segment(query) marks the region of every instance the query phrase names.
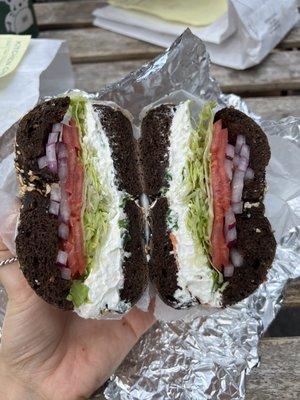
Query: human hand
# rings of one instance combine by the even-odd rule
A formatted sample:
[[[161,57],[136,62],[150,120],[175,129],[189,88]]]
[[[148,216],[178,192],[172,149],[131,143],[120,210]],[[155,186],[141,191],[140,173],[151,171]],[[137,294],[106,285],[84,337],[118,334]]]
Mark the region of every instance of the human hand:
[[[72,312],[61,311],[48,304],[38,297],[30,287],[19,268],[18,262],[0,268],[0,280],[8,294],[8,303],[3,328],[0,352],[0,398],[8,400],[69,400],[86,399],[111,375],[143,333],[155,322],[152,311],[146,313],[134,308],[120,320],[106,321],[86,320],[82,319]],[[12,257],[0,240],[0,261]]]

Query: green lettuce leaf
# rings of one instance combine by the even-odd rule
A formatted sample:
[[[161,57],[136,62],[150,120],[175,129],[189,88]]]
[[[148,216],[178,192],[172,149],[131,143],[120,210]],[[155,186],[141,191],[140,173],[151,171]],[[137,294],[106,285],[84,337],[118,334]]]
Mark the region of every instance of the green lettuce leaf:
[[[79,134],[82,151],[82,156],[81,161],[84,167],[85,172],[84,181],[84,194],[85,202],[83,214],[83,223],[84,243],[86,259],[86,269],[81,281],[74,281],[70,291],[70,297],[77,308],[88,300],[88,287],[82,283],[89,275],[93,267],[94,258],[95,254],[95,250],[102,246],[107,236],[108,226],[108,219],[110,198],[103,187],[95,166],[97,162],[97,153],[95,149],[86,145],[83,139],[86,132],[86,120],[87,100],[79,93],[74,93],[70,95],[70,107],[68,111],[76,121],[76,124],[79,129]]]
[[[203,251],[210,261],[210,241],[213,219],[212,195],[210,183],[210,150],[212,138],[214,113],[213,111],[216,105],[215,102],[207,102],[204,106],[199,116],[199,121],[197,127],[192,133],[189,142],[189,146],[190,152],[186,164],[184,176],[184,180],[188,193],[185,200],[189,208],[186,223],[189,230],[194,240],[197,249],[202,253]]]
[[[192,132],[189,143],[189,154],[184,171],[184,184],[186,185],[188,194],[185,199],[188,209],[188,213],[186,221],[187,227],[193,238],[199,256],[204,255],[209,262],[212,269],[213,292],[224,290],[223,277],[221,273],[213,269],[211,258],[211,236],[213,221],[213,204],[210,174],[211,166],[211,153],[210,151],[212,139],[215,102],[209,102],[204,105],[199,116],[199,120],[196,129]]]
[[[88,296],[88,292],[89,290],[87,286],[79,280],[75,280],[72,284],[70,291],[67,297],[68,300],[73,302],[76,308],[77,307],[89,301]]]

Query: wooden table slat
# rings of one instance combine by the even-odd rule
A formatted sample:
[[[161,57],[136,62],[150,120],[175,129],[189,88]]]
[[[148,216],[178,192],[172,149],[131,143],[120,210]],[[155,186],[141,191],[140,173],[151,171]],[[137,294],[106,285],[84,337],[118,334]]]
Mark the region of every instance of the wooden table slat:
[[[74,28],[91,27],[93,19],[92,14],[93,10],[102,6],[106,2],[103,0],[90,0],[86,1],[80,0],[82,1],[68,2],[68,7],[65,7],[65,3],[61,2],[49,3],[41,3],[35,4],[35,9],[39,26],[41,30],[51,30],[59,28],[69,29]],[[299,24],[290,31],[277,47],[283,49],[300,48],[300,27]],[[141,46],[143,42],[139,42]],[[140,49],[137,46],[137,51]]]
[[[280,96],[276,97],[253,97],[245,98],[245,100],[250,109],[265,119],[269,119],[278,120],[292,115],[293,116],[300,117],[300,96]]]
[[[67,41],[69,46],[71,58],[73,63],[78,63],[110,61],[120,61],[138,59],[152,58],[162,52],[163,48],[144,42],[134,39],[103,29],[90,27],[91,28],[79,29],[44,31],[40,32],[40,37],[45,38],[62,39]]]
[[[300,395],[300,337],[292,337],[288,338],[267,338],[262,340],[260,345],[261,363],[259,368],[255,368],[246,380],[246,400],[273,400],[277,399],[298,400]]]

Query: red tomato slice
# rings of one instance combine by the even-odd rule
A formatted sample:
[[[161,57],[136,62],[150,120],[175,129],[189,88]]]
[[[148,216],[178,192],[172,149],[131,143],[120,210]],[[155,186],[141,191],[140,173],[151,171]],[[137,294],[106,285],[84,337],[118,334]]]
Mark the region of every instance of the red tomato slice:
[[[68,253],[68,266],[71,270],[72,279],[84,273],[86,265],[85,259],[84,248],[83,230],[81,218],[81,214],[83,202],[83,192],[84,170],[79,160],[78,153],[81,150],[80,145],[78,131],[75,121],[71,119],[70,126],[63,126],[63,142],[67,145],[68,155],[68,176],[65,189],[68,195],[68,202],[70,210],[69,231],[69,240],[63,243],[63,247]]]
[[[71,118],[70,125],[64,125],[63,128],[63,141],[69,148],[69,146],[77,149],[80,150],[81,148],[79,140],[78,129],[77,129],[75,121],[72,119]]]
[[[224,218],[226,212],[230,206],[230,184],[225,169],[225,160],[226,148],[228,141],[228,133],[227,129],[222,129],[222,124],[220,120],[213,125],[213,133],[211,149],[211,177],[213,197],[213,202],[214,218],[211,238],[212,246],[212,262],[215,268],[222,270],[222,266],[227,265],[229,261],[229,250],[227,246],[224,234]]]

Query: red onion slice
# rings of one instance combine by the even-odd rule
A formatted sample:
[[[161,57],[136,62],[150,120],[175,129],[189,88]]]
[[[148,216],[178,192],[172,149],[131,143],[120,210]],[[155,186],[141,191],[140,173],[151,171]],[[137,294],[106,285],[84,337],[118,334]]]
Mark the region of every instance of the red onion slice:
[[[53,200],[50,200],[49,213],[56,215],[58,215],[59,214],[60,204],[57,202]]]
[[[65,158],[69,157],[68,156],[68,154],[67,145],[65,143],[59,142],[57,145],[58,160]]]
[[[238,169],[237,168],[234,172],[231,187],[232,192],[231,195],[231,199],[232,203],[237,203],[241,201],[244,183],[244,180],[245,172],[241,171]]]
[[[50,199],[56,201],[56,202],[60,202],[61,198],[61,190],[59,184],[52,184],[51,187],[50,195]]]
[[[236,140],[235,153],[236,154],[240,154],[241,149],[243,145],[244,143],[245,145],[245,137],[241,135],[238,135]]]
[[[245,157],[249,162],[250,153],[250,149],[248,145],[247,144],[243,144],[241,148],[240,155],[241,157]]]
[[[70,211],[68,201],[68,197],[63,187],[61,193],[61,198],[59,214],[60,217],[63,222],[68,223],[70,216]]]
[[[60,133],[62,128],[61,124],[59,123],[55,123],[57,124],[53,124],[52,128],[52,132],[56,132]]]
[[[232,264],[236,267],[241,267],[243,263],[243,258],[241,254],[240,254],[236,248],[232,248],[230,251],[230,257]]]
[[[62,184],[66,183],[67,179],[68,173],[67,159],[65,158],[61,159],[59,159],[58,166],[58,174],[60,181],[61,185]]]
[[[38,159],[38,165],[39,169],[42,169],[48,166],[48,163],[47,156],[43,156],[39,158]]]
[[[227,144],[226,151],[226,156],[230,158],[231,159],[233,159],[235,151],[234,146],[230,144]]]
[[[59,132],[50,132],[49,135],[48,139],[48,143],[47,144],[49,145],[57,142],[58,140]]]
[[[239,163],[240,157],[239,155],[234,155],[233,160],[233,166],[236,167],[237,167]]]
[[[243,211],[243,202],[239,202],[237,203],[232,203],[231,206],[232,210],[234,213],[235,214],[241,214]]]
[[[59,249],[56,262],[62,265],[66,265],[67,264],[68,254],[67,252],[60,250]]]
[[[51,143],[53,144],[47,144],[46,147],[46,155],[47,159],[48,167],[52,173],[53,172],[56,173],[57,171],[57,165],[56,154],[55,143]]]
[[[64,240],[67,240],[69,236],[69,226],[66,224],[62,222],[62,224],[61,222],[58,228],[58,236]]]
[[[231,182],[233,175],[233,162],[231,160],[227,159],[225,159],[225,161],[224,165],[227,176]]]
[[[71,119],[71,116],[66,114],[65,114],[61,123],[65,125],[70,125],[69,123]]]
[[[71,271],[70,269],[65,267],[61,267],[60,272],[61,270],[61,275],[62,279],[69,280],[71,279]]]
[[[226,231],[225,234],[226,242],[228,246],[229,247],[230,247],[236,242],[237,238],[237,232],[235,227],[234,227],[231,229]]]
[[[225,231],[228,230],[233,229],[235,227],[236,223],[236,219],[234,214],[232,210],[232,208],[229,208],[225,215]]]
[[[234,266],[231,264],[229,264],[225,266],[224,269],[224,277],[227,277],[228,278],[233,276],[234,270]]]
[[[251,179],[255,178],[254,177],[254,173],[253,169],[252,169],[248,167],[245,174],[245,178],[246,180]]]
[[[247,169],[249,162],[249,160],[242,156],[240,156],[238,160],[237,168],[241,171],[245,172]]]

